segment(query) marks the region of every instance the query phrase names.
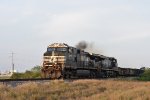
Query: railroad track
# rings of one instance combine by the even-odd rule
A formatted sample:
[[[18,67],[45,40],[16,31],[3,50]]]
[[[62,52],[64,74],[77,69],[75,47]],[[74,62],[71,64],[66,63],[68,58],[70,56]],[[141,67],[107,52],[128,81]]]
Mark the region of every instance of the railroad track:
[[[30,78],[26,79],[0,79],[0,82],[7,82],[20,81],[38,81],[51,80],[48,78]]]
[[[50,81],[50,79],[48,78],[30,78],[28,79],[0,79],[0,84],[9,85],[13,87],[16,87],[18,85],[29,82],[36,82],[41,83]]]
[[[48,78],[29,78],[27,79],[0,79],[0,84],[10,85],[14,87],[21,84],[29,82],[35,82],[39,83],[48,82],[52,80]],[[117,77],[119,78],[101,78],[96,80],[131,80],[136,77],[119,77],[121,78]],[[79,78],[77,79],[63,79],[65,83],[66,81],[68,83],[69,81],[69,83],[75,80],[81,80]],[[85,79],[87,78],[82,78]]]

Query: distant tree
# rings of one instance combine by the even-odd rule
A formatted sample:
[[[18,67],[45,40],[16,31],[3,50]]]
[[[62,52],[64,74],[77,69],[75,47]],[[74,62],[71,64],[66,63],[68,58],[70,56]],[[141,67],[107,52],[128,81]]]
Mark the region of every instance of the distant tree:
[[[41,68],[41,66],[37,65],[35,66],[30,70],[33,72],[40,72]]]
[[[146,68],[148,69],[145,69],[144,73],[140,76],[139,80],[146,81],[150,81],[150,68]]]

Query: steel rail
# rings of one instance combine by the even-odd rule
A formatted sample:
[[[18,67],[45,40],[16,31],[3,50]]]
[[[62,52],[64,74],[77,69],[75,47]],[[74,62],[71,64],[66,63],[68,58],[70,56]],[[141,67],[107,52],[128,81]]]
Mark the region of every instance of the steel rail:
[[[38,81],[51,80],[48,78],[28,78],[24,79],[0,79],[0,82],[7,82],[20,81]]]

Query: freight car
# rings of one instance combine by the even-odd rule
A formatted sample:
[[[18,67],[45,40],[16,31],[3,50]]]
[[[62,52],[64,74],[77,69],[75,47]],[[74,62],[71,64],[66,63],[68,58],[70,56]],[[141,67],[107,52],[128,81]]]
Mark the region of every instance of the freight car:
[[[118,60],[113,57],[107,57],[103,55],[97,54],[91,54],[80,49],[73,47],[70,46],[64,43],[53,43],[47,47],[47,51],[44,53],[43,58],[43,65],[41,71],[43,77],[46,78],[54,79],[65,78],[77,78],[81,77],[92,78],[108,77],[127,76],[137,76],[141,74],[141,69],[122,68],[118,67],[117,61]]]

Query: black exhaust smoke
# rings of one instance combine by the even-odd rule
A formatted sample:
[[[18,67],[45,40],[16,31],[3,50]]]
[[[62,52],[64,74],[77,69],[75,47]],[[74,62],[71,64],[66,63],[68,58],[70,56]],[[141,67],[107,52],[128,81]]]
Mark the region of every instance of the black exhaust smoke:
[[[88,47],[88,43],[85,41],[80,41],[76,46],[76,48],[84,50]]]
[[[102,54],[103,52],[99,49],[100,48],[94,45],[96,44],[92,42],[88,42],[83,40],[83,41],[78,42],[76,46],[76,48],[87,51],[87,52],[94,53]]]

